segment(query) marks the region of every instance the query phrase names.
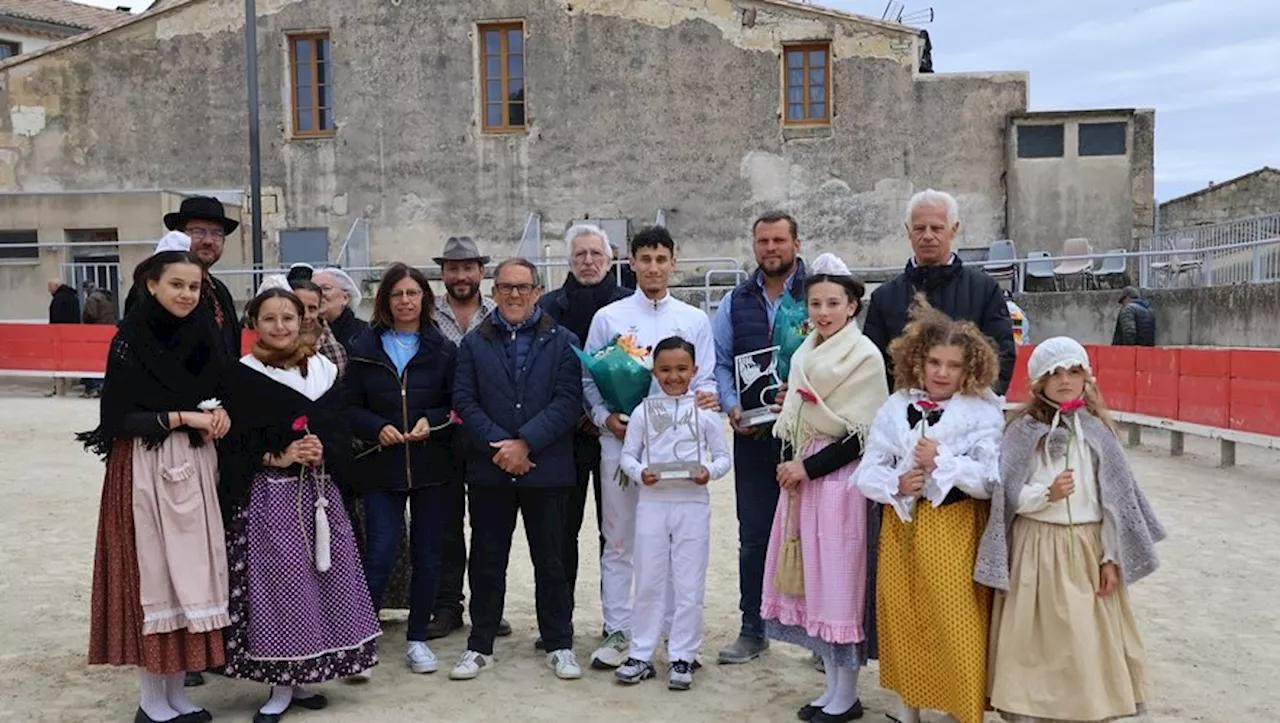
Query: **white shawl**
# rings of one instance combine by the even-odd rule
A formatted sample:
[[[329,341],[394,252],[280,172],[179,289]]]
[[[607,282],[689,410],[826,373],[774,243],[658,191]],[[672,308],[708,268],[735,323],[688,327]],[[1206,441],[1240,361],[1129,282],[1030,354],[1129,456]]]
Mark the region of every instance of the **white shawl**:
[[[816,331],[808,336],[793,356],[789,375],[787,392],[781,412],[773,428],[773,435],[792,447],[797,456],[803,453],[809,443],[822,438],[839,441],[855,435],[864,440],[878,409],[887,397],[885,366],[880,351],[851,320],[842,330],[820,342]],[[811,393],[818,401],[810,402],[804,399],[804,392]]]

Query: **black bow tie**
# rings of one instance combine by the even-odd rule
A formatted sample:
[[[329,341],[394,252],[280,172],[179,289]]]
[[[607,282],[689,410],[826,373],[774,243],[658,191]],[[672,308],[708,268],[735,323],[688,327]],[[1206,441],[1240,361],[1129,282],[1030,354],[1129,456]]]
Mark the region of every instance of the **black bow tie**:
[[[907,415],[909,426],[913,428],[926,416],[916,404],[910,404],[907,409]],[[928,412],[927,417],[929,426],[934,426],[939,422],[944,410],[939,408]]]

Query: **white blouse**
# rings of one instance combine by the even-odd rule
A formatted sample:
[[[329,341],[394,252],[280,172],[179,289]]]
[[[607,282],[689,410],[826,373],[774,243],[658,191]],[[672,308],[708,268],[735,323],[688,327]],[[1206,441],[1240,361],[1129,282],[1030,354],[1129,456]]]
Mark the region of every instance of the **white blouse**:
[[[1102,523],[1103,562],[1114,562],[1118,544],[1114,522],[1102,505],[1097,474],[1097,458],[1093,450],[1073,436],[1067,454],[1054,462],[1043,447],[1032,459],[1033,469],[1030,479],[1020,493],[1017,514],[1044,523],[1059,525]],[[1068,499],[1049,502],[1049,489],[1057,475],[1066,470],[1069,464],[1073,471],[1075,487]],[[1070,504],[1070,514],[1068,514],[1068,500]]]
[[[241,363],[300,393],[314,402],[331,389],[338,377],[337,367],[326,357],[316,354],[308,358],[308,375],[303,377],[298,367],[286,370],[266,365],[251,354],[241,357]]]

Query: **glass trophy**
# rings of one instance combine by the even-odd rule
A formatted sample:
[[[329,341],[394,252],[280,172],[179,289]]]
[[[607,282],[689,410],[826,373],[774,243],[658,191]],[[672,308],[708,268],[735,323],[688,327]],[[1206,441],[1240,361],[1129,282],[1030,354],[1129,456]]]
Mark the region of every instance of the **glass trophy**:
[[[696,400],[693,395],[673,398],[661,397],[650,397],[645,399],[646,425],[645,432],[646,468],[660,480],[693,480],[703,465],[702,454],[703,447],[702,432],[697,413]],[[657,446],[672,449],[674,461],[654,462],[651,458],[651,451]]]
[[[739,423],[746,428],[771,423],[778,418],[778,413],[772,407],[782,383],[778,375],[779,345],[735,356],[735,381],[739,400],[742,410]]]

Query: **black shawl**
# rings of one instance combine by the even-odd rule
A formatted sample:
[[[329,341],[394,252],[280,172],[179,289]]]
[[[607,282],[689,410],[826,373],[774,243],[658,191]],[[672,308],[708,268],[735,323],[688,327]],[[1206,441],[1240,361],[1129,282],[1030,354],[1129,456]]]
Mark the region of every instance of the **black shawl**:
[[[162,415],[175,411],[194,412],[202,402],[219,397],[222,390],[223,357],[213,345],[208,332],[207,321],[199,308],[184,318],[175,317],[148,293],[124,319],[111,343],[100,406],[100,424],[95,430],[78,434],[77,439],[99,455],[105,456],[116,439],[141,437],[149,448],[155,448],[166,440],[170,432]],[[193,446],[201,446],[205,441],[198,430],[186,428]]]
[[[606,274],[600,283],[590,286],[583,285],[570,273],[563,284],[563,290],[566,300],[566,308],[557,320],[562,325],[575,333],[584,345],[591,321],[597,311],[617,299],[617,283],[613,274]]]
[[[245,503],[254,477],[264,469],[263,455],[280,455],[292,442],[306,435],[306,431],[293,429],[295,422],[305,415],[310,432],[319,437],[324,446],[325,471],[339,482],[346,479],[351,460],[351,432],[346,416],[340,386],[337,382],[315,401],[243,363],[235,363],[229,373],[227,409],[232,421],[231,431],[220,449],[220,500],[224,514],[228,517]]]

